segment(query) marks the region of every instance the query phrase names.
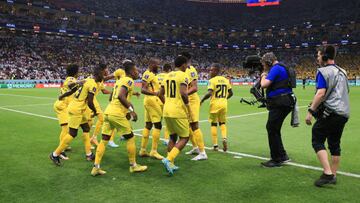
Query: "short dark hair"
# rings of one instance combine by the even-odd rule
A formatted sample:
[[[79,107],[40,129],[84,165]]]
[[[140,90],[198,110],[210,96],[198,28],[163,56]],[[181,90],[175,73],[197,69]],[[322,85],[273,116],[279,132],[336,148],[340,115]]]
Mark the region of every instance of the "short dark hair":
[[[95,77],[100,76],[101,71],[105,70],[107,67],[107,65],[102,63],[100,64],[99,65],[94,67],[93,72],[93,74]]]
[[[181,52],[181,54],[179,55],[186,57],[189,61],[192,57],[191,54],[188,52]]]
[[[325,60],[332,59],[330,60],[334,60],[336,56],[336,47],[333,45],[327,45],[320,47],[318,50],[322,56],[323,56]]]
[[[219,72],[220,70],[222,67],[223,66],[219,63],[214,63],[210,65],[212,66],[210,67],[213,67],[217,69]]]
[[[166,63],[165,65],[164,63],[163,70],[163,71],[167,72],[171,71],[172,67],[171,64]]]
[[[77,75],[76,74],[79,72],[79,66],[76,64],[69,64],[66,68],[66,72],[67,76],[73,77]]]
[[[125,71],[126,75],[127,73],[128,75],[135,66],[135,62],[134,64],[132,61],[125,61],[127,62],[123,63],[123,67]]]
[[[175,67],[180,67],[184,64],[188,63],[188,58],[184,56],[180,55],[181,56],[176,57],[175,62]]]

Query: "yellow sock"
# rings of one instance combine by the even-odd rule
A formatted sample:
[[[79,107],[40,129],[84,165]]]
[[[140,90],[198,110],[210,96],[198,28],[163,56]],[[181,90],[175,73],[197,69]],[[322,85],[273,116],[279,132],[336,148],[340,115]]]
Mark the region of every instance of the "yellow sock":
[[[161,130],[159,129],[155,129],[157,128],[153,129],[152,136],[152,151],[157,151],[159,139],[160,139],[160,134]]]
[[[143,134],[141,144],[141,150],[146,150],[146,149],[148,142],[149,138],[150,130],[146,128],[143,129]]]
[[[213,145],[218,145],[217,134],[217,127],[215,126],[211,126],[211,133],[212,141]]]
[[[169,130],[168,132],[167,128],[165,128],[164,133],[164,138],[165,140],[169,140]]]
[[[66,148],[73,139],[73,138],[70,134],[66,134],[61,141],[59,145],[55,151],[55,155],[60,155],[60,153],[62,153]]]
[[[172,149],[168,154],[167,158],[170,162],[174,163],[175,158],[177,157],[180,152],[180,150],[178,148],[174,147]]]
[[[135,137],[133,137],[127,140],[127,148],[129,161],[130,165],[132,165],[136,163],[136,152]]]
[[[91,150],[91,145],[90,141],[89,132],[87,132],[85,133],[84,131],[83,136],[82,134],[84,144],[85,150],[86,155],[90,155],[92,153]]]
[[[100,165],[102,158],[105,152],[106,146],[108,143],[109,142],[105,140],[101,140],[101,141],[97,147],[96,152],[95,160],[94,164],[96,165]]]
[[[200,129],[198,129],[194,131],[193,136],[194,136],[198,147],[200,151],[200,152],[204,152],[205,151],[204,144],[203,135]]]
[[[98,120],[97,120],[93,134],[93,136],[98,136],[98,134],[99,134],[104,121],[104,118],[102,113],[101,113],[97,115]]]
[[[110,141],[114,141],[115,134],[115,130],[113,130],[110,138]]]
[[[227,128],[225,124],[221,124],[223,125],[220,125],[222,138],[225,139],[227,139]]]
[[[60,143],[62,140],[68,132],[68,125],[64,125],[62,126],[61,127],[61,132],[59,137]]]
[[[189,132],[190,133],[189,136],[190,140],[194,149],[195,148],[197,147],[196,140],[194,136],[194,133],[190,127]]]

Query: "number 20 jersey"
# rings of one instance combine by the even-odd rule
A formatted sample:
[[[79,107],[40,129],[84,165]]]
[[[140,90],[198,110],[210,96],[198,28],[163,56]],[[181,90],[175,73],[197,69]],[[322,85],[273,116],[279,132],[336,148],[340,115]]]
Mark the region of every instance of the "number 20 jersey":
[[[225,108],[226,110],[227,106],[227,104],[228,90],[232,88],[231,87],[229,80],[222,76],[217,76],[209,80],[208,86],[208,90],[213,90],[212,95],[210,101],[210,113],[216,113],[220,110]]]

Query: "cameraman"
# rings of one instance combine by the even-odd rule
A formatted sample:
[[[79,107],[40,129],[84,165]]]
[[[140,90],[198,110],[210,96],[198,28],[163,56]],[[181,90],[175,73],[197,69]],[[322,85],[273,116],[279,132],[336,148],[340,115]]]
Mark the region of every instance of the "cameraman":
[[[266,125],[271,156],[271,158],[269,161],[261,163],[262,166],[271,168],[274,167],[280,167],[284,163],[290,161],[290,160],[285,150],[282,142],[281,133],[281,129],[283,122],[294,106],[295,102],[293,96],[292,88],[289,84],[290,81],[289,72],[286,67],[278,62],[276,57],[272,51],[263,55],[261,62],[264,68],[264,71],[261,75],[261,87],[266,89],[266,93],[267,107],[269,111],[267,124]]]
[[[316,78],[316,94],[308,111],[306,122],[310,126],[313,115],[317,119],[312,129],[312,145],[323,168],[323,173],[318,180],[316,180],[314,184],[319,187],[320,187],[326,184],[336,184],[336,173],[339,165],[341,148],[340,147],[340,141],[344,127],[349,117],[349,92],[347,76],[345,71],[336,65],[334,60],[336,55],[336,50],[334,46],[328,45],[318,50],[317,57],[318,62],[321,67],[318,70]],[[328,159],[328,155],[324,144],[327,138],[328,145],[332,158],[332,163],[330,167]]]

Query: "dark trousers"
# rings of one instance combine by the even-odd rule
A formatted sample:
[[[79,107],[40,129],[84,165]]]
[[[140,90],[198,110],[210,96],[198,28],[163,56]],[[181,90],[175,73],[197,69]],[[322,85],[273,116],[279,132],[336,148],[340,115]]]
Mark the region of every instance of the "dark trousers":
[[[292,108],[287,106],[281,106],[283,107],[278,107],[269,109],[268,120],[266,126],[268,134],[268,138],[270,150],[271,158],[272,160],[280,162],[286,158],[287,156],[286,152],[283,145],[281,135],[281,128],[284,121],[288,114],[291,112]]]

